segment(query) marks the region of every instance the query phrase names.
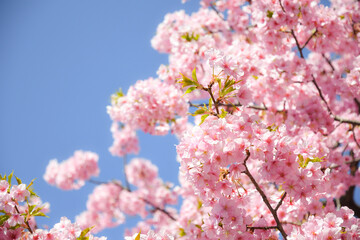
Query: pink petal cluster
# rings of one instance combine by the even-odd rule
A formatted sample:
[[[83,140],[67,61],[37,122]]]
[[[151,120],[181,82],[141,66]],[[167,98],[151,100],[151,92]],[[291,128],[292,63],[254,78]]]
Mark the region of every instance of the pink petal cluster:
[[[83,229],[94,226],[92,232],[96,233],[106,228],[114,227],[124,222],[125,218],[124,214],[120,210],[118,206],[120,199],[119,197],[122,190],[121,186],[114,183],[107,184],[103,184],[96,187],[93,192],[89,197],[86,205],[88,209],[76,217],[76,223]]]
[[[104,229],[117,226],[125,221],[125,214],[131,216],[138,215],[145,220],[144,224],[149,225],[161,225],[168,221],[169,217],[160,212],[161,216],[158,216],[156,209],[164,209],[168,205],[173,205],[177,203],[177,195],[168,184],[164,183],[158,176],[158,170],[156,166],[152,164],[148,160],[144,159],[134,158],[126,167],[126,173],[131,184],[137,187],[137,189],[129,189],[125,187],[119,182],[114,182],[97,186],[89,197],[87,203],[87,210],[76,217],[76,222],[83,228],[87,228],[93,226],[92,232],[96,233]],[[151,209],[155,209],[154,213]]]
[[[81,234],[82,230],[79,226],[79,225],[75,223],[71,223],[71,221],[65,217],[60,218],[60,222],[55,224],[54,227],[49,230],[37,229],[36,230],[33,234],[29,234],[20,239],[29,240],[35,240],[39,239],[46,240],[53,240],[62,239],[75,240],[79,238]],[[90,234],[85,235],[87,236],[89,240],[105,240],[108,238],[104,237],[96,237]]]
[[[113,137],[114,141],[112,146],[108,149],[112,155],[122,157],[128,154],[138,154],[139,150],[139,142],[135,131],[128,126],[125,126],[121,128],[119,128],[119,124],[115,121],[112,125],[111,130]]]
[[[88,180],[93,176],[98,176],[99,172],[98,163],[98,155],[92,152],[78,151],[75,152],[73,156],[59,164],[56,159],[51,160],[48,165],[45,172],[44,176],[44,180],[50,184],[54,185],[63,190],[78,189],[84,185],[86,180]]]
[[[176,120],[177,117],[182,117],[186,116],[188,110],[188,106],[182,92],[172,85],[167,84],[157,79],[148,78],[147,80],[139,81],[133,86],[130,87],[126,96],[121,97],[111,103],[113,105],[108,107],[108,112],[112,120],[120,122],[128,126],[132,129],[140,129],[148,133],[156,135],[165,135],[170,129],[170,123]]]

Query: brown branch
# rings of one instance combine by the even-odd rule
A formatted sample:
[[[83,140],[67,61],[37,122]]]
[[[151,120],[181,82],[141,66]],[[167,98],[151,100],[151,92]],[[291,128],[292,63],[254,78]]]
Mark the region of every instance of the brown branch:
[[[123,160],[123,167],[124,171],[125,183],[127,188],[130,193],[131,191],[130,185],[129,183],[126,172],[126,168],[127,160],[126,155],[124,155]]]
[[[206,89],[210,96],[214,104],[216,111],[216,112],[219,116],[220,112],[218,106],[219,103],[216,101],[212,93],[212,85],[211,83],[207,89]]]
[[[302,49],[295,34],[293,29],[292,28],[290,32],[294,39],[296,43],[296,45],[298,49],[299,53],[301,57],[301,58],[305,59],[303,54]]]
[[[279,227],[275,226],[269,226],[259,227],[255,227],[247,226],[247,228],[251,230],[260,229],[265,230],[276,229]]]
[[[331,68],[334,73],[335,69],[330,59],[326,57],[324,53],[322,55],[323,57],[327,62]]]
[[[360,148],[360,145],[356,138],[355,134],[354,125],[351,130],[352,130],[353,134],[353,138],[357,146]]]
[[[307,40],[303,46],[300,48],[303,50],[309,42],[316,34],[318,32],[316,28],[313,34],[312,32],[312,34]]]
[[[279,0],[279,3],[283,12],[285,13],[286,12],[282,4],[281,0]]]
[[[287,235],[283,228],[281,223],[278,217],[276,212],[272,207],[266,195],[261,188],[252,175],[249,170],[246,164],[246,162],[250,156],[250,152],[248,151],[247,150],[247,155],[244,161],[245,171],[242,172],[247,175],[250,179],[254,186],[261,196],[264,202],[270,211],[273,216],[275,221],[277,225],[276,226],[285,240],[287,240]]]
[[[172,216],[169,212],[162,208],[156,206],[148,200],[143,198],[139,198],[141,199],[146,203],[150,205],[154,208],[155,211],[157,211],[157,210],[162,212],[168,216],[171,220],[176,221],[178,220]]]
[[[176,219],[167,211],[166,210],[155,205],[148,200],[141,197],[139,198],[149,205],[153,207],[155,211],[160,211],[167,215],[168,217],[174,221],[176,221]],[[123,190],[130,192],[131,192],[130,189],[126,188],[123,186],[118,182],[114,181],[110,182],[106,182],[98,181],[91,179],[89,179],[88,182],[98,185],[105,184],[110,184],[110,183],[114,184],[119,187]]]
[[[334,116],[334,120],[339,122],[341,123],[345,123],[352,124],[354,126],[360,126],[360,122],[355,120],[345,119],[338,116]]]
[[[281,205],[287,194],[287,192],[285,192],[281,198],[279,202],[274,210],[276,212],[277,212]]]
[[[354,98],[354,100],[358,109],[358,113],[360,114],[360,103],[358,99],[356,98]]]
[[[232,32],[234,29],[227,21],[222,15],[218,9],[212,4],[210,4],[211,9],[215,11],[218,16],[225,22],[229,24],[229,27]]]
[[[27,227],[27,228],[32,235],[33,233],[33,232],[30,226],[28,221],[26,221],[28,220],[24,221]],[[21,214],[17,206],[15,204],[15,208],[18,214]]]
[[[312,75],[311,75],[313,79],[312,81],[316,88],[318,92],[320,97],[325,104],[329,113],[331,114],[329,115],[333,115],[333,114],[328,104],[323,95],[321,90],[316,81],[314,76]]]

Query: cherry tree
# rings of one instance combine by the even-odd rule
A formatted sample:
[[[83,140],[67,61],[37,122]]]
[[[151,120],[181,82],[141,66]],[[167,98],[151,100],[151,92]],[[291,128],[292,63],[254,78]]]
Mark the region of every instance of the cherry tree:
[[[157,77],[138,81],[125,94],[120,90],[114,94],[107,111],[113,122],[111,129],[114,141],[109,151],[124,160],[125,182],[116,180],[105,182],[93,180],[100,173],[97,164],[98,156],[91,152],[77,151],[66,161],[51,160],[44,176],[47,182],[65,190],[81,188],[87,181],[97,184],[86,205],[87,210],[78,215],[74,224],[63,218],[59,224],[72,226],[66,233],[76,237],[96,238],[89,234],[124,223],[127,216],[139,215],[142,219],[135,228],[127,230],[125,239],[360,239],[360,208],[354,203],[354,189],[360,182],[360,63],[360,2],[355,0],[332,0],[330,6],[326,7],[316,0],[201,0],[199,11],[188,15],[183,11],[167,14],[151,42],[156,50],[169,55],[169,64],[159,66]],[[42,211],[27,202],[21,211],[16,211],[16,203],[30,197],[21,183],[11,188],[4,177],[0,184],[1,235],[13,232],[32,240],[41,233],[45,240],[51,231],[35,230],[30,220]],[[157,167],[148,160],[136,157],[127,162],[129,156],[140,152],[137,130],[154,135],[174,134],[180,139],[176,148],[179,164],[179,187],[159,179]],[[20,197],[15,195],[16,189],[21,189]]]

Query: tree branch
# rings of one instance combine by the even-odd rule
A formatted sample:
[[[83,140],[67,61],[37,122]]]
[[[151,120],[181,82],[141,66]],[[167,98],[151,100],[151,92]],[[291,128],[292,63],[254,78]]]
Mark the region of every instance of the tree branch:
[[[329,115],[333,115],[333,114],[328,104],[323,95],[321,90],[316,81],[313,75],[311,75],[313,79],[312,81],[316,88],[318,92],[320,97],[325,104],[329,113],[331,114]]]
[[[335,69],[330,59],[327,58],[324,53],[322,55],[323,57],[327,62],[331,68],[334,73]]]
[[[261,196],[264,202],[270,211],[273,216],[276,223],[277,223],[276,227],[280,232],[284,239],[287,240],[287,235],[283,228],[281,223],[278,217],[276,212],[272,207],[269,201],[268,200],[266,195],[256,181],[250,172],[246,164],[246,162],[250,156],[250,152],[248,151],[247,150],[247,155],[244,161],[245,171],[242,172],[247,175],[250,179],[254,186]]]
[[[32,235],[33,233],[33,232],[30,226],[28,221],[26,220],[24,221],[27,227],[27,228]],[[15,204],[15,208],[18,214],[21,214],[17,206]]]
[[[160,211],[169,217],[171,220],[176,221],[177,219],[172,216],[169,212],[162,208],[156,206],[148,200],[143,198],[139,198],[141,199],[146,203],[150,205],[154,208],[154,211],[158,211],[156,210]]]
[[[287,192],[285,192],[281,198],[279,202],[274,210],[276,213],[277,211],[280,207],[287,194]]]
[[[166,210],[155,205],[148,200],[144,198],[140,197],[140,199],[149,205],[154,208],[155,211],[160,211],[167,215],[171,220],[176,221],[176,218],[175,218],[167,211]],[[110,184],[110,183],[114,184],[119,187],[123,190],[130,192],[131,192],[130,189],[126,188],[120,184],[121,183],[115,181],[109,182],[95,181],[97,180],[90,179],[89,182],[97,185],[106,184]]]

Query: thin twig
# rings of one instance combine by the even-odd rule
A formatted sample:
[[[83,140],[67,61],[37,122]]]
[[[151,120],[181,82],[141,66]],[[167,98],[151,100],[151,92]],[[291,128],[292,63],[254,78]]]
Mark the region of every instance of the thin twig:
[[[353,138],[357,146],[360,148],[360,145],[356,138],[355,133],[355,128],[353,127],[352,126]]]
[[[211,84],[208,89],[207,87],[207,90],[214,104],[216,111],[216,112],[219,116],[220,112],[218,106],[219,103],[216,101],[212,93],[212,91],[211,86],[212,88]]]
[[[244,161],[245,171],[243,171],[250,179],[251,181],[254,185],[257,191],[258,191],[262,198],[264,202],[272,214],[276,223],[277,223],[277,228],[280,232],[285,240],[287,240],[287,235],[283,228],[281,223],[278,217],[276,212],[272,207],[269,201],[268,200],[266,195],[256,181],[250,172],[246,164],[246,162],[250,156],[250,152],[248,151],[247,150],[247,155]]]
[[[168,216],[171,219],[175,221],[177,220],[167,211],[166,210],[155,205],[148,200],[143,198],[139,198],[149,205],[153,207],[155,211],[158,210],[162,212]],[[114,184],[119,187],[123,190],[130,192],[131,192],[129,188],[125,188],[119,183],[115,181],[110,182],[106,182],[98,181],[91,179],[87,180],[91,183],[98,185],[105,184],[110,184],[110,183]]]
[[[226,20],[216,7],[212,4],[210,4],[211,9],[215,11],[218,16],[225,22],[228,23],[230,30],[233,31],[234,29]]]
[[[351,120],[342,118],[338,116],[334,116],[334,120],[339,122],[341,123],[345,123],[352,124],[354,126],[360,126],[360,122],[355,120]]]
[[[316,88],[318,92],[320,97],[325,104],[329,113],[331,114],[329,115],[333,115],[333,114],[328,104],[323,95],[321,90],[316,81],[314,76],[312,75],[311,75],[313,79],[312,81]]]
[[[143,198],[141,198],[144,202],[152,206],[156,212],[156,210],[158,210],[162,212],[168,216],[171,220],[176,221],[177,219],[172,216],[169,212],[162,208],[158,207],[153,204],[148,200]]]
[[[279,202],[274,210],[276,212],[277,212],[281,205],[287,194],[287,192],[285,192],[281,198]]]
[[[310,37],[309,37],[305,43],[301,48],[303,50],[309,42],[316,34],[318,32],[316,28],[314,32]]]
[[[271,226],[257,227],[247,226],[247,228],[251,230],[260,229],[265,230],[276,229],[279,227],[275,226]]]
[[[127,176],[126,171],[127,157],[126,159],[127,155],[124,155],[123,160],[123,166],[125,181],[126,186],[129,192],[131,192],[131,190],[129,182]]]
[[[331,68],[334,73],[335,69],[330,59],[326,57],[324,53],[322,55],[323,57],[327,62]]]
[[[28,221],[26,221],[28,220],[24,221],[27,227],[27,228],[32,235],[33,233],[33,232],[30,226]],[[15,204],[15,208],[18,214],[20,214],[20,212],[17,206]]]
[[[303,54],[302,49],[295,34],[293,29],[292,28],[290,32],[292,36],[293,36],[296,43],[296,45],[298,49],[299,53],[301,57],[301,58],[305,59]]]
[[[285,13],[286,12],[282,4],[281,0],[279,0],[279,3],[283,12]]]

